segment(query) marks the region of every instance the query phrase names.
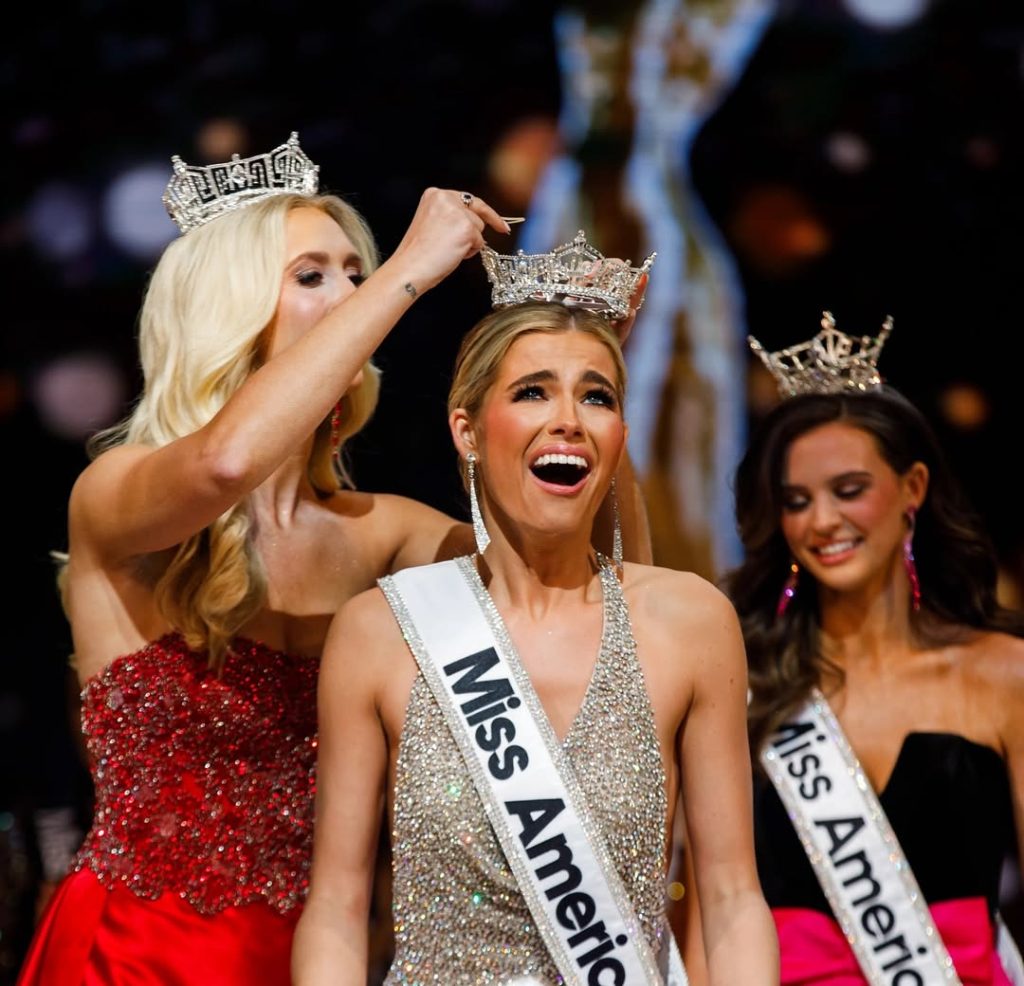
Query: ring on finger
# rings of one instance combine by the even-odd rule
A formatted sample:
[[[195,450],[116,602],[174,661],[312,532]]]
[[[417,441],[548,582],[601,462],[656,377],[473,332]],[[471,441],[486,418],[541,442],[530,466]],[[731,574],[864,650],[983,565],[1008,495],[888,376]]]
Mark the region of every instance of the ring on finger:
[[[467,192],[462,192],[461,197],[464,204],[468,207],[472,204],[474,197],[471,193]]]

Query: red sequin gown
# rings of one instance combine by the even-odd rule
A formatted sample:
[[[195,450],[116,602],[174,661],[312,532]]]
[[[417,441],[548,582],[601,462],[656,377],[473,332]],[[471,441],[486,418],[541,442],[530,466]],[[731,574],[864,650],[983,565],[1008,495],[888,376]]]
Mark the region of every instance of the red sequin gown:
[[[220,677],[207,670],[205,657],[188,649],[173,633],[111,663],[82,692],[82,718],[96,794],[93,827],[43,917],[20,974],[18,986],[182,986],[288,985],[291,939],[307,889],[311,850],[316,739],[316,660],[289,656],[250,641],[237,641]]]

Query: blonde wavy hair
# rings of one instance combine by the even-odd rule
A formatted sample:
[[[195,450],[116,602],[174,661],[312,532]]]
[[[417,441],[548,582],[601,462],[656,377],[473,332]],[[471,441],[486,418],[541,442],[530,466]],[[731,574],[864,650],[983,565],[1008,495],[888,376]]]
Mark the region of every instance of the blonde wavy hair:
[[[206,425],[259,366],[261,345],[277,306],[286,247],[286,218],[291,209],[316,207],[335,220],[355,247],[367,275],[378,265],[377,248],[367,224],[353,208],[335,196],[278,195],[227,214],[189,232],[170,244],[152,274],[140,316],[139,344],[144,390],[129,418],[92,439],[89,450],[93,456],[119,444],[165,445]],[[154,588],[160,612],[194,649],[207,651],[211,667],[221,669],[230,640],[266,602],[267,576],[253,541],[249,498],[244,498],[203,530],[182,542]],[[318,425],[307,467],[309,480],[319,495],[328,496],[353,482],[332,449],[330,416]],[[343,398],[339,434],[342,443],[359,431],[373,414],[379,393],[379,371],[367,362],[360,386]]]
[[[624,402],[627,379],[627,371],[618,338],[608,321],[603,317],[587,310],[549,302],[529,302],[497,310],[486,316],[473,327],[463,340],[458,353],[448,400],[448,415],[458,408],[465,409],[471,419],[476,419],[487,393],[497,377],[501,363],[516,340],[529,333],[559,333],[574,330],[596,337],[611,353],[616,369],[617,379],[614,383],[620,409]],[[463,481],[468,490],[467,466],[461,461]]]

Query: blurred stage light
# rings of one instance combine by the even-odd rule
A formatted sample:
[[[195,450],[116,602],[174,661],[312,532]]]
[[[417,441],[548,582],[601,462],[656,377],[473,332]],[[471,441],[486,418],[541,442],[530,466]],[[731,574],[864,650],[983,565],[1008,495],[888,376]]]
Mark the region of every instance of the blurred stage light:
[[[825,147],[827,156],[831,163],[839,170],[850,173],[860,172],[870,163],[872,155],[871,149],[862,136],[851,132],[840,131],[833,134],[827,139]]]
[[[735,247],[745,260],[762,272],[774,276],[785,276],[826,252],[831,246],[831,233],[814,211],[810,201],[801,191],[786,185],[763,184],[750,187],[742,196],[729,222],[729,233]]]
[[[215,118],[202,125],[196,137],[197,148],[203,160],[210,162],[228,161],[235,152],[242,156],[248,156],[250,142],[248,132],[240,121],[229,118]],[[281,137],[282,142],[286,139],[287,135]]]
[[[850,13],[872,28],[880,30],[896,30],[904,28],[920,18],[929,7],[929,0],[843,0],[845,6]]]
[[[122,374],[109,357],[101,353],[79,352],[58,357],[37,372],[32,382],[30,391],[42,422],[54,434],[71,441],[82,441],[94,432],[114,423],[120,415],[126,398],[127,386]]]
[[[561,140],[556,121],[545,117],[531,117],[513,124],[499,139],[492,151],[488,163],[488,176],[510,207],[519,214],[525,214],[540,176],[549,163],[559,151]]]
[[[69,184],[53,183],[41,187],[32,198],[26,210],[26,225],[30,241],[42,255],[55,260],[68,260],[80,255],[88,248],[93,239],[94,231],[92,207],[85,193]]]
[[[127,170],[112,181],[105,195],[103,213],[106,230],[112,241],[127,254],[139,260],[148,261],[158,256],[167,243],[177,235],[177,230],[160,201],[170,176],[170,167],[165,164],[147,163]]]
[[[964,383],[954,383],[945,388],[939,396],[939,405],[943,415],[951,425],[962,431],[973,431],[984,425],[991,417],[991,407],[987,395],[974,384]]]

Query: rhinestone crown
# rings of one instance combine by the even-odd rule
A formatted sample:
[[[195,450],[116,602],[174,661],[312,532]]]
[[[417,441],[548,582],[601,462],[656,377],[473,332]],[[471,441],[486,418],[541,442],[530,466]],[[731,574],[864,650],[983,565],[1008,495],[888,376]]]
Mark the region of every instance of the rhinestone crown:
[[[174,172],[162,198],[167,211],[183,234],[226,213],[274,195],[290,193],[311,196],[317,193],[319,169],[300,148],[297,132],[292,132],[288,141],[266,153],[244,158],[235,153],[230,161],[204,166],[188,165],[176,154],[172,159]]]
[[[822,330],[810,340],[770,354],[753,336],[748,336],[748,343],[774,377],[783,398],[804,394],[838,393],[851,390],[863,392],[878,389],[883,383],[876,366],[880,353],[893,327],[892,316],[886,318],[877,336],[851,337],[837,329],[833,315],[826,311],[821,319]]]
[[[545,254],[527,254],[521,251],[514,255],[502,255],[487,246],[482,249],[481,257],[492,287],[492,306],[497,308],[533,300],[558,301],[566,305],[584,308],[614,319],[626,317],[630,311],[630,303],[641,277],[649,272],[656,256],[653,252],[640,267],[632,267],[629,262],[607,260],[600,252],[586,242],[586,235],[581,229],[573,240]]]

